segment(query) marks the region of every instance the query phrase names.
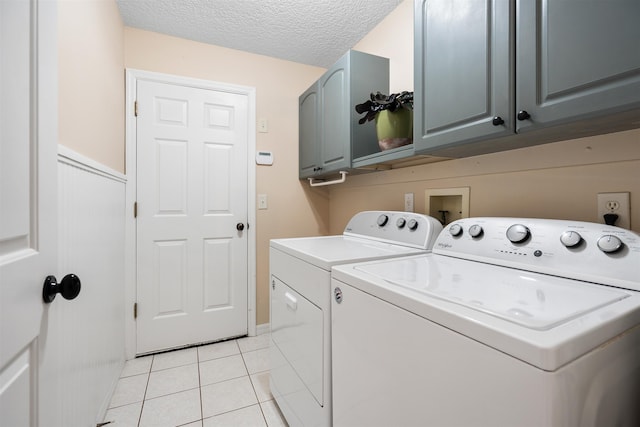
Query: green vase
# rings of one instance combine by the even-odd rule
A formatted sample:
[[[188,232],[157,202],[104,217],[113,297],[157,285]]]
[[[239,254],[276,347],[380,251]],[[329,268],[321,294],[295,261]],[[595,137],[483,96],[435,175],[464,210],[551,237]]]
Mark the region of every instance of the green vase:
[[[381,150],[386,150],[410,144],[412,143],[413,129],[413,111],[402,108],[395,112],[391,112],[387,110],[380,111],[377,115],[375,120],[378,142]]]

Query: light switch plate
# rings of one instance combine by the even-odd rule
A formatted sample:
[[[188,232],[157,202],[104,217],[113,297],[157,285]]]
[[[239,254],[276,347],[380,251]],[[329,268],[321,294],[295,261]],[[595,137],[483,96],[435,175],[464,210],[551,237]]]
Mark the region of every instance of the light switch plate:
[[[258,121],[258,132],[263,133],[268,133],[268,120],[265,118],[260,118]]]
[[[405,193],[404,198],[404,210],[407,212],[414,212],[414,194],[412,193]]]
[[[267,195],[265,194],[258,194],[258,209],[260,210],[264,210],[268,208],[267,201]]]

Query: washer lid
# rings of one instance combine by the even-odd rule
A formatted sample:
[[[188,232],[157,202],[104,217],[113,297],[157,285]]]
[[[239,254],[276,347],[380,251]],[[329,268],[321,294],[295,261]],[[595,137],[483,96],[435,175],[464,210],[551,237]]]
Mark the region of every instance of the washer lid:
[[[547,371],[553,371],[587,353],[640,324],[640,293],[586,282],[465,260],[431,253],[421,255],[337,266],[332,269],[332,281],[336,287],[342,282],[439,325]]]
[[[328,271],[334,265],[392,257],[425,253],[424,249],[415,248],[382,242],[364,238],[339,235],[335,236],[327,236],[300,238],[274,239],[270,241],[270,246]]]
[[[392,263],[378,263],[359,266],[354,269],[383,279],[390,283],[489,314],[531,329],[547,330],[596,309],[628,297],[628,293],[608,287],[593,285],[541,274],[469,261],[464,261],[442,256],[435,256],[438,262],[425,262],[425,258],[404,260]]]

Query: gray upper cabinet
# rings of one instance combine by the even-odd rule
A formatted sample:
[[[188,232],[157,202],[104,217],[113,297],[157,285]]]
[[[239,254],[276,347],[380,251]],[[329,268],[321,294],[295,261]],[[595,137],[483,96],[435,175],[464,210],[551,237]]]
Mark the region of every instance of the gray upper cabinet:
[[[415,0],[415,56],[414,147],[415,153],[449,157],[461,157],[638,126],[640,104],[640,0],[507,0],[503,1],[457,0]]]
[[[388,93],[389,81],[389,72],[388,59],[355,51],[350,51],[342,57],[316,82],[299,97],[299,178],[316,177],[320,178],[334,174],[341,170],[350,170],[353,148],[365,145],[377,145],[374,123],[358,124],[359,116],[355,111],[355,105],[366,101],[372,92],[380,91]]]
[[[431,0],[427,1],[416,1],[415,46],[414,133],[414,143],[416,151],[459,144],[463,141],[513,134],[515,123],[512,93],[514,82],[513,67],[514,61],[513,28],[514,7],[510,1],[474,0]],[[499,123],[494,125],[494,116]]]
[[[561,123],[571,120],[618,112],[640,104],[640,0],[547,0],[538,2],[519,1],[517,5],[516,77],[516,109],[527,111],[532,117],[528,120],[517,121],[517,132]]]
[[[318,126],[318,108],[319,104],[318,85],[317,81],[299,97],[299,173],[301,178],[304,177],[313,176],[317,171],[320,164]]]
[[[350,100],[350,81],[349,76],[352,72],[349,68],[351,55],[347,55],[338,60],[328,72],[321,77],[318,86],[321,100],[320,105],[320,161],[321,172],[330,172],[351,167],[350,132],[349,114]]]

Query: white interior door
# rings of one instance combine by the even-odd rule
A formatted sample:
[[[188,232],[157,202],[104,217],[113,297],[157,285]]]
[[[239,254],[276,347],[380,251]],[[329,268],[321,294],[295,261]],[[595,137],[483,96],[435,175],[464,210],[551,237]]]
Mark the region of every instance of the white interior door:
[[[38,342],[43,314],[42,288],[45,277],[56,273],[56,221],[57,83],[56,4],[50,1],[2,0],[0,4],[0,305],[0,424],[8,426],[38,426],[38,351],[45,343]]]
[[[151,81],[139,80],[137,87],[137,272],[137,353],[141,354],[247,334],[247,294],[248,288],[247,265],[247,154],[249,104],[248,95]]]

